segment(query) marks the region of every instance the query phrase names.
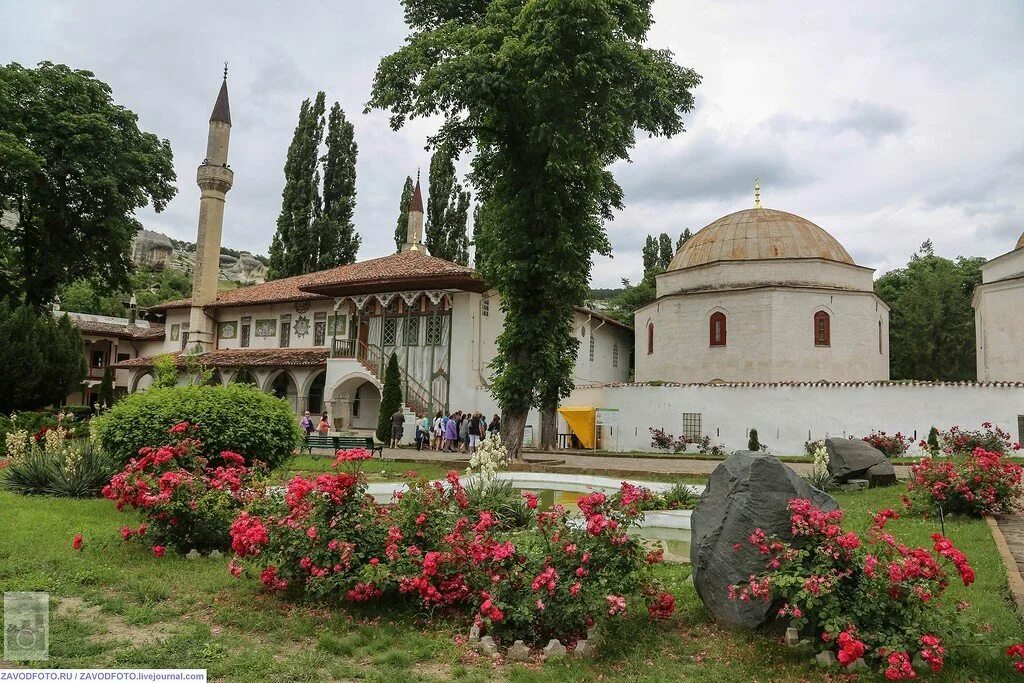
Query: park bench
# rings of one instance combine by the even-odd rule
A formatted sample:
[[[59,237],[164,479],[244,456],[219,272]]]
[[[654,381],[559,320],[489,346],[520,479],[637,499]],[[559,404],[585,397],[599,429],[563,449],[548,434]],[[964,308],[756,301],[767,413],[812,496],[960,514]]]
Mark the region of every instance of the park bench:
[[[330,449],[334,452],[343,449],[363,448],[373,453],[379,452],[383,458],[383,444],[375,444],[372,437],[348,436],[325,436],[314,433],[306,436],[303,446],[299,452],[307,451],[313,456],[313,449]]]

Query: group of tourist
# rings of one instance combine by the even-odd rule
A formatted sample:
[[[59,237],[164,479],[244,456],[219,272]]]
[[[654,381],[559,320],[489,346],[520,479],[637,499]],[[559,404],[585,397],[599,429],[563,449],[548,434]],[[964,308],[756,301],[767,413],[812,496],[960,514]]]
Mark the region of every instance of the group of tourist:
[[[417,450],[429,450],[466,453],[475,452],[481,441],[500,432],[500,416],[495,414],[489,422],[481,412],[458,411],[448,414],[438,411],[433,419],[425,415],[417,418],[416,427],[416,440]]]
[[[318,432],[321,436],[327,436],[330,428],[328,413],[324,412],[321,417],[319,423],[315,424],[310,412],[307,409],[304,413],[300,421],[300,425],[304,433],[308,438],[314,431]]]

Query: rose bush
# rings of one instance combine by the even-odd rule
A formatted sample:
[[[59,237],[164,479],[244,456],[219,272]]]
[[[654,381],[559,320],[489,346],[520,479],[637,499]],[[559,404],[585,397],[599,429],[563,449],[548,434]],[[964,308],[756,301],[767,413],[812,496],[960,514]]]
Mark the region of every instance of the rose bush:
[[[789,617],[792,626],[810,636],[820,638],[827,648],[835,650],[838,661],[846,667],[861,657],[877,665],[892,680],[916,677],[909,663],[918,654],[935,672],[942,669],[945,653],[943,642],[955,625],[954,608],[942,600],[952,576],[958,576],[965,586],[973,583],[976,577],[966,557],[944,536],[933,534],[933,548],[911,548],[901,543],[885,530],[886,522],[899,516],[890,509],[877,513],[867,534],[842,530],[843,510],[825,513],[808,500],[794,499],[789,502],[793,535],[803,542],[798,547],[756,531],[750,536],[750,549],[736,548],[737,552],[758,552],[765,557],[766,571],[745,583],[729,588],[734,599],[777,601],[779,617]]]
[[[642,491],[624,488],[615,502],[599,492],[579,500],[581,518],[571,518],[565,509],[537,510],[536,497],[525,499],[532,521],[525,529],[507,530],[486,510],[470,514],[468,499],[457,472],[450,472],[444,482],[417,481],[386,506],[366,495],[360,464],[371,455],[363,450],[339,451],[333,470],[314,478],[295,477],[280,496],[254,501],[231,526],[232,547],[236,553],[229,570],[237,577],[251,570],[267,588],[319,600],[334,599],[358,603],[384,598],[431,610],[442,610],[464,614],[494,635],[540,642],[555,636],[569,642],[584,635],[589,626],[641,609],[655,619],[668,619],[674,611],[674,596],[661,590],[652,577],[651,565],[661,561],[660,553],[647,553],[637,540],[626,535],[626,529],[641,516]]]
[[[127,526],[122,529],[122,538],[143,537],[152,545],[170,547],[180,552],[226,549],[229,543],[229,528],[241,509],[264,490],[265,466],[257,460],[249,467],[241,455],[225,450],[212,462],[201,455],[202,445],[196,437],[198,429],[182,421],[169,429],[169,444],[157,447],[145,447],[103,488],[102,495],[116,503],[117,509],[132,508],[142,513],[147,519],[137,530]]]
[[[948,455],[961,455],[973,453],[976,449],[980,448],[988,452],[994,452],[1003,454],[1021,450],[1021,444],[1011,442],[1011,435],[1005,431],[989,422],[983,422],[981,430],[962,429],[958,426],[953,426],[947,431],[940,432],[937,437],[942,451]]]
[[[926,457],[911,467],[911,478],[907,486],[912,500],[919,508],[933,509],[940,504],[946,513],[956,513],[979,517],[991,514],[1003,514],[1016,510],[1022,490],[1022,467],[998,451],[988,451],[978,448],[962,459]]]
[[[861,439],[879,450],[889,458],[905,456],[912,439],[898,432],[892,436],[883,431],[873,431],[868,435]]]

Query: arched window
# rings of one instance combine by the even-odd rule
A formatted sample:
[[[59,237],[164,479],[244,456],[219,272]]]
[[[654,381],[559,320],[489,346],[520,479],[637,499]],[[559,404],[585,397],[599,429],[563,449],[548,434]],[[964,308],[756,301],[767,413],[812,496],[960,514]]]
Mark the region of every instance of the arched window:
[[[710,346],[726,346],[727,342],[727,319],[724,313],[720,312],[715,312],[710,317],[709,323],[710,341]]]
[[[883,329],[882,322],[880,319],[878,322],[878,349],[880,354],[883,354]]]
[[[830,346],[830,315],[825,311],[818,311],[814,316],[814,342],[815,346]]]
[[[649,355],[653,354],[654,350],[654,327],[653,322],[649,322],[647,328],[647,354]]]

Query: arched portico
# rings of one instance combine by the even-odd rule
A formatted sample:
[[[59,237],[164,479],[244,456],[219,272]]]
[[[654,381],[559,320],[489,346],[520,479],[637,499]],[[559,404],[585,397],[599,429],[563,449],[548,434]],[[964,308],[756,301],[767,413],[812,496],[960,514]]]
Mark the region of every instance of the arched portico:
[[[328,412],[331,423],[338,429],[372,430],[376,428],[381,400],[381,392],[377,379],[368,373],[354,372],[343,377],[325,394],[324,411]]]
[[[272,373],[267,377],[263,385],[263,391],[271,394],[278,398],[287,400],[291,406],[293,410],[297,410],[298,386],[294,379],[288,371],[283,369]]]
[[[155,380],[154,374],[152,369],[141,369],[136,371],[129,384],[131,393],[139,391],[143,391],[151,387]]]

